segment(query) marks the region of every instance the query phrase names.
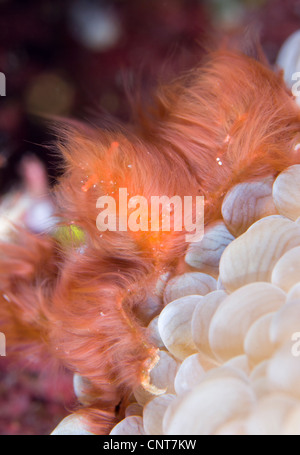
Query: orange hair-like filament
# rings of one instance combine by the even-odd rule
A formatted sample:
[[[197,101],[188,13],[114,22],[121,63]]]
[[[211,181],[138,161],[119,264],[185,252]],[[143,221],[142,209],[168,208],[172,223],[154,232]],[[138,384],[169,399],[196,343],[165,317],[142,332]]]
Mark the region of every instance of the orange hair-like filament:
[[[152,195],[205,196],[205,224],[221,217],[221,204],[226,192],[236,183],[276,175],[287,166],[300,162],[299,151],[296,145],[299,141],[300,121],[299,110],[283,82],[282,75],[274,72],[262,62],[236,52],[221,50],[211,54],[202,65],[172,83],[157,90],[150,111],[129,128],[112,132],[61,125],[59,147],[65,159],[65,173],[54,192],[61,215],[67,224],[73,222],[86,232],[86,243],[83,249],[62,247],[50,236],[39,237],[23,233],[17,236],[15,243],[2,245],[0,259],[0,289],[9,299],[2,298],[0,308],[0,328],[7,336],[7,346],[26,352],[51,356],[89,381],[89,401],[77,411],[85,417],[88,426],[94,433],[107,434],[115,423],[124,416],[124,409],[132,390],[147,381],[145,373],[155,362],[156,348],[148,338],[147,323],[162,309],[162,302],[152,308],[150,316],[146,312],[149,295],[159,300],[155,293],[156,280],[165,272],[176,273],[184,270],[184,256],[187,246],[183,232],[158,233],[104,232],[100,239],[96,223],[97,212],[96,203],[98,197],[110,192],[109,181],[113,181],[116,188],[127,187],[130,195],[142,195],[149,201]],[[85,184],[79,183],[90,176]],[[163,236],[162,247],[158,249]]]

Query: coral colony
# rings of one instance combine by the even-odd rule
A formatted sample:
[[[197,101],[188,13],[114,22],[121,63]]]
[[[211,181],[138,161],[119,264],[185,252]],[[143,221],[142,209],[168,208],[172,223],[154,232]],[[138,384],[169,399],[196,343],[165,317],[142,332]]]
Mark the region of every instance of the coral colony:
[[[131,125],[111,125],[108,131],[69,121],[56,122],[57,148],[64,158],[64,172],[54,191],[61,223],[46,233],[37,235],[17,231],[1,248],[0,267],[0,328],[6,336],[8,350],[54,359],[74,373],[74,389],[78,399],[78,408],[58,425],[52,434],[147,434],[154,435],[290,433],[300,424],[300,363],[297,356],[299,348],[300,282],[298,272],[300,268],[300,111],[280,72],[269,67],[259,48],[253,57],[224,47],[209,54],[198,67],[155,91],[150,108]]]

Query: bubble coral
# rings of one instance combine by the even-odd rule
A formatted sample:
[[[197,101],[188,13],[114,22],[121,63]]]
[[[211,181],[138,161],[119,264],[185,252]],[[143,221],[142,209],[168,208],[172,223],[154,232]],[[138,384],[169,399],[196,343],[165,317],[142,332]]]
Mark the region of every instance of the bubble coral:
[[[147,327],[149,321],[160,312],[163,306],[156,284],[160,276],[167,273],[171,277],[185,272],[184,258],[188,245],[184,239],[184,232],[134,232],[106,231],[100,236],[96,224],[97,212],[96,203],[99,196],[115,193],[118,188],[127,188],[130,195],[142,195],[148,199],[153,195],[205,196],[205,223],[209,224],[221,218],[221,205],[224,197],[236,184],[274,177],[286,168],[300,161],[299,150],[300,112],[284,83],[281,72],[272,71],[258,50],[258,58],[223,48],[209,54],[200,65],[172,82],[156,89],[150,109],[144,109],[133,124],[102,129],[67,121],[58,122],[56,128],[58,135],[57,147],[64,159],[64,172],[55,190],[56,200],[65,225],[75,225],[85,232],[85,242],[80,249],[64,246],[52,235],[35,236],[20,231],[11,243],[2,243],[0,258],[0,290],[8,297],[0,302],[0,328],[7,336],[7,346],[26,355],[38,354],[53,357],[86,381],[87,398],[77,412],[88,430],[97,434],[107,434],[117,422],[123,418],[133,390],[142,390],[150,394],[160,386],[151,383],[151,371],[161,355]],[[228,393],[235,389],[236,400],[243,396],[247,405],[253,401],[252,391],[245,396],[243,384],[228,382]],[[196,341],[189,344],[189,353],[197,352]],[[216,289],[217,281],[210,276],[212,282],[210,290]],[[238,406],[230,401],[228,410]],[[206,386],[198,394],[204,396]],[[216,269],[216,259],[210,265]],[[171,419],[170,428],[177,424]]]

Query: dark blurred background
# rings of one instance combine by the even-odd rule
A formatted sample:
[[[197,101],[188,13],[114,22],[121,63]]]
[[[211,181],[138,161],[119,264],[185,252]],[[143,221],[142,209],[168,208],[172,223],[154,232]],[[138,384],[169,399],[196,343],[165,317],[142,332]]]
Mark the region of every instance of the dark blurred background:
[[[130,112],[124,91],[124,79],[133,87],[140,85],[146,90],[160,78],[166,78],[197,63],[202,53],[202,45],[217,32],[222,31],[232,34],[253,23],[260,31],[262,45],[269,60],[273,63],[281,45],[288,36],[300,27],[300,0],[59,0],[0,0],[0,71],[6,76],[6,96],[0,96],[0,204],[22,179],[22,160],[27,156],[36,156],[44,164],[51,186],[57,175],[57,166],[48,146],[53,139],[45,125],[35,114],[46,114],[89,119],[91,115],[101,121],[101,117],[108,114],[125,121],[129,120]],[[24,370],[25,360],[17,364],[7,357],[0,357],[0,434],[48,434],[68,412],[74,401],[71,376],[65,373],[55,380],[45,367],[40,377],[41,366],[37,365]]]

